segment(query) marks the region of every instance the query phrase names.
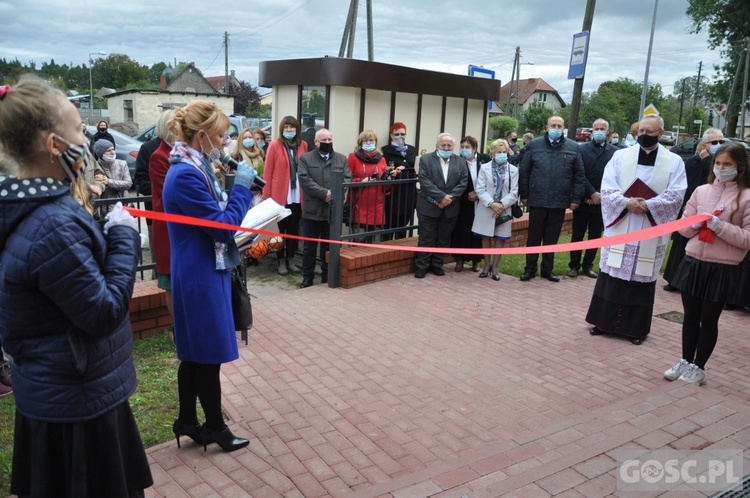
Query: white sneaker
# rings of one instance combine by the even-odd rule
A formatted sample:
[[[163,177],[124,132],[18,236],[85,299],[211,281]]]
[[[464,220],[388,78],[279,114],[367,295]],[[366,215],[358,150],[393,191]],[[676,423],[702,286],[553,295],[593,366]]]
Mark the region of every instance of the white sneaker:
[[[286,266],[289,272],[297,273],[301,273],[301,269],[295,265],[294,261],[291,259],[287,260],[286,261]]]
[[[685,372],[687,368],[690,364],[687,360],[681,359],[680,361],[664,373],[664,377],[668,380],[672,381],[676,380]]]
[[[706,375],[704,370],[699,368],[694,364],[689,364],[689,365],[679,378],[679,379],[699,386],[706,384]]]

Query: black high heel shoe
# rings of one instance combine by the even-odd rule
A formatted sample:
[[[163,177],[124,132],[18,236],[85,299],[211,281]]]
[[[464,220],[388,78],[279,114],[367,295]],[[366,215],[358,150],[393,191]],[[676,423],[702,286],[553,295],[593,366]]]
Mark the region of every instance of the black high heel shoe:
[[[206,451],[206,445],[213,443],[217,443],[225,452],[231,452],[246,447],[249,443],[249,439],[240,438],[236,437],[227,426],[224,430],[218,432],[214,432],[203,426],[203,437],[204,451]]]
[[[205,447],[202,428],[201,424],[189,425],[184,424],[176,419],[173,425],[173,429],[177,442],[178,449],[180,446],[180,436],[187,436],[192,439],[196,443]]]

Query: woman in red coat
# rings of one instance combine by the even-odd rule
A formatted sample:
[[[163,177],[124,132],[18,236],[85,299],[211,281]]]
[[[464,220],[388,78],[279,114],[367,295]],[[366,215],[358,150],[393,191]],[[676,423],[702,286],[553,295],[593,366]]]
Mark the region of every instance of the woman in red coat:
[[[264,178],[266,185],[263,189],[263,200],[271,198],[279,204],[291,210],[291,215],[278,222],[278,229],[281,234],[298,235],[301,216],[301,199],[302,193],[297,172],[298,157],[307,152],[307,144],[301,141],[298,120],[291,116],[285,116],[279,126],[279,137],[271,142],[268,147],[264,169]],[[296,272],[302,271],[292,262],[298,247],[298,239],[284,237],[286,246],[277,252],[278,264],[278,274],[287,275],[289,271]]]
[[[348,165],[352,173],[352,182],[365,182],[383,180],[387,177],[387,166],[386,161],[378,147],[378,140],[374,131],[368,129],[360,133],[355,150],[348,157]],[[384,208],[384,202],[386,189],[384,185],[356,188],[350,189],[351,197],[350,201],[353,206],[353,222],[352,229],[353,233],[382,229],[385,223]],[[365,237],[365,242],[372,242],[374,237]]]

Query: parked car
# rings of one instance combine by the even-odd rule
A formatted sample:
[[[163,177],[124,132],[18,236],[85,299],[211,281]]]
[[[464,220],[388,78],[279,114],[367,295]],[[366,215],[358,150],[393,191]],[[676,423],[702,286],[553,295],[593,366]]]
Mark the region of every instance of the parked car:
[[[112,135],[115,140],[115,144],[116,158],[127,162],[132,180],[135,176],[135,164],[142,142],[111,128],[107,131]],[[95,126],[89,125],[88,124],[87,129],[92,138],[97,131]]]
[[[577,128],[576,133],[576,141],[583,141],[587,142],[591,141],[592,137],[592,131],[594,131],[590,128]]]
[[[696,151],[697,146],[700,141],[698,138],[690,138],[668,149],[672,152],[680,156],[685,160],[694,155]]]
[[[664,145],[675,145],[677,141],[677,136],[678,138],[677,132],[669,131],[665,131],[661,138],[659,139],[659,143],[663,144]]]
[[[734,137],[725,137],[726,142],[727,141],[736,142],[742,143],[748,153],[750,154],[750,144],[746,141],[742,139]]]

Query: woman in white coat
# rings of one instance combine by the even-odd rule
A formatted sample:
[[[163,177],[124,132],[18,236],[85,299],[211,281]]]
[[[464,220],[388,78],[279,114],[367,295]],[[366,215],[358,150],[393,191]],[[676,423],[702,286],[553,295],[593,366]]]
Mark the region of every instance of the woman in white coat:
[[[512,220],[510,207],[518,201],[518,168],[508,163],[508,153],[510,149],[506,140],[498,139],[491,144],[490,151],[491,161],[482,165],[479,171],[475,188],[478,198],[472,231],[476,234],[482,236],[482,247],[486,249],[493,249],[497,247],[504,247],[511,236]],[[485,278],[491,274],[494,281],[500,280],[498,269],[499,262],[501,258],[501,254],[485,254],[484,259],[485,263],[484,269],[478,277]],[[498,225],[497,219],[502,220]]]

